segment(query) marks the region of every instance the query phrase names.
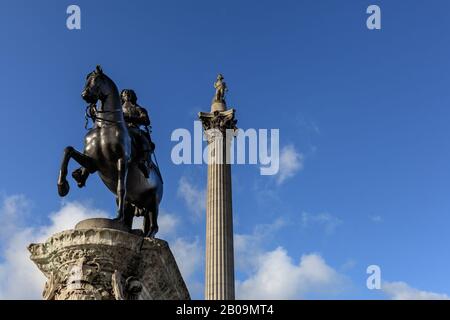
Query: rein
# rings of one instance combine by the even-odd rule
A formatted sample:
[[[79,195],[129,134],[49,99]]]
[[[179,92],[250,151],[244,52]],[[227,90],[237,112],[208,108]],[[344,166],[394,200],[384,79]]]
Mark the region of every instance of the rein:
[[[85,129],[89,131],[88,124],[90,118],[94,123],[98,120],[115,124],[119,124],[123,122],[122,121],[112,120],[107,119],[96,116],[99,112],[101,114],[122,112],[122,110],[106,111],[101,110],[97,110],[95,104],[91,104],[86,107],[85,112]]]

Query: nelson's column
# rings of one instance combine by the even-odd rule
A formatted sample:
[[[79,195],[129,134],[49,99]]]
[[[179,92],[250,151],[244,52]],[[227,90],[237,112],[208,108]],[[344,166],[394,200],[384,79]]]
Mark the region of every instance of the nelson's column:
[[[235,109],[227,109],[225,98],[227,88],[223,76],[219,74],[214,85],[216,92],[211,105],[211,112],[200,112],[199,117],[202,122],[208,142],[208,167],[207,190],[206,219],[206,256],[205,279],[205,300],[231,300],[235,299],[233,232],[231,174],[230,157],[230,143],[234,136],[237,121],[234,116]]]

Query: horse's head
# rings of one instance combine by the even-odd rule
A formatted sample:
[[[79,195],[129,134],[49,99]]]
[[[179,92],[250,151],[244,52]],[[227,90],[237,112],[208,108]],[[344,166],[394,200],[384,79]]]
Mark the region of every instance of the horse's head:
[[[87,102],[91,104],[95,104],[99,100],[103,101],[111,92],[111,81],[103,72],[101,66],[97,65],[95,70],[87,75],[86,79],[86,83],[83,91],[81,94],[82,98]]]

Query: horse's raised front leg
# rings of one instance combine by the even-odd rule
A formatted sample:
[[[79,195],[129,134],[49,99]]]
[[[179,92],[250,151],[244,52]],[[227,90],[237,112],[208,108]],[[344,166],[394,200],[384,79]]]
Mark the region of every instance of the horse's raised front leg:
[[[119,220],[120,222],[124,222],[125,218],[124,210],[125,206],[126,190],[126,182],[127,178],[128,170],[127,162],[125,158],[122,158],[117,161],[118,176],[117,191],[117,202],[118,210],[116,220]]]
[[[89,172],[86,168],[82,167],[80,167],[72,172],[72,176],[75,181],[76,181],[79,188],[80,188],[84,187],[88,178],[90,173]]]
[[[58,192],[61,197],[63,197],[67,195],[70,189],[68,182],[67,183],[68,164],[71,158],[78,162],[81,166],[85,167],[90,173],[96,172],[96,167],[93,159],[80,152],[76,150],[73,147],[69,146],[64,149],[63,160],[62,159],[59,175],[57,184],[58,188]]]

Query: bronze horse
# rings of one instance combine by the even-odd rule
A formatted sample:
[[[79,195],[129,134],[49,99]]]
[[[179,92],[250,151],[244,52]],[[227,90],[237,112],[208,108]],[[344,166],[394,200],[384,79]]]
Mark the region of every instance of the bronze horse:
[[[157,221],[159,206],[163,193],[163,185],[162,180],[154,164],[147,179],[133,159],[135,151],[125,123],[118,89],[114,82],[97,66],[96,70],[87,75],[85,87],[81,95],[88,104],[95,105],[100,99],[101,105],[95,118],[95,125],[85,136],[83,152],[79,152],[71,146],[65,148],[57,183],[59,196],[63,197],[67,195],[70,188],[67,180],[68,166],[70,159],[74,159],[91,174],[97,172],[108,189],[116,195],[117,209],[117,215],[115,219],[123,223],[131,230],[134,215],[138,212],[144,216],[144,234],[148,237],[154,237],[158,230]]]

